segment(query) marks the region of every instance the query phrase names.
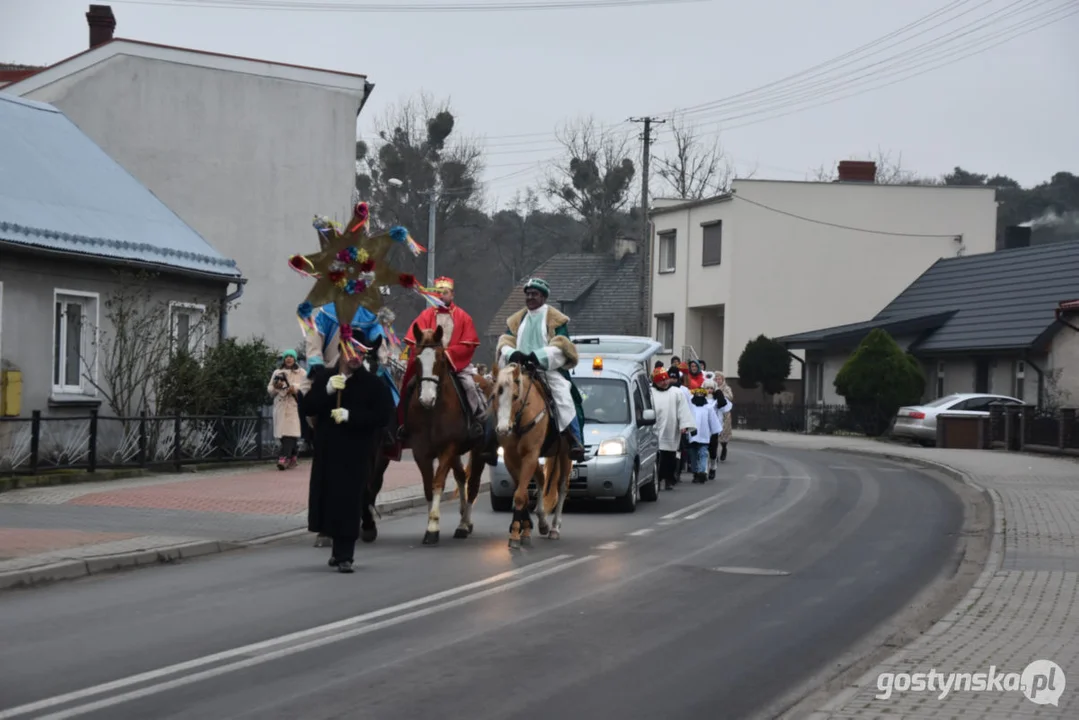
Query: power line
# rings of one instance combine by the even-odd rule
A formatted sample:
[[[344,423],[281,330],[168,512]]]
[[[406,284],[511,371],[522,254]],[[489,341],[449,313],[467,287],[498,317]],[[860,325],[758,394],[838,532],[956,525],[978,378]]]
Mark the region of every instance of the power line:
[[[956,233],[948,234],[935,234],[907,233],[860,228],[810,218],[772,207],[746,198],[735,193],[730,196],[736,200],[749,203],[771,212],[783,215],[807,222],[841,229],[866,233],[902,237],[935,238],[957,238],[962,236]]]
[[[526,0],[520,2],[420,3],[305,2],[292,0],[113,0],[117,3],[169,7],[191,7],[209,9],[296,11],[305,12],[357,12],[361,13],[456,12],[487,12],[596,9],[675,5],[711,2],[715,0],[556,0],[549,2]]]

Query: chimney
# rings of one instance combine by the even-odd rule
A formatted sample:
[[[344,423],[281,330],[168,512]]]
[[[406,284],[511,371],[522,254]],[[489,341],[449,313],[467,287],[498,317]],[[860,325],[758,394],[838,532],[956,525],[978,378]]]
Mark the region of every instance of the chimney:
[[[616,261],[619,262],[627,255],[637,253],[638,248],[636,239],[624,237],[617,237],[614,243],[614,256]]]
[[[1004,249],[1011,249],[1022,248],[1031,246],[1032,234],[1032,228],[1028,226],[1022,226],[1017,225],[1006,227],[1004,233]]]
[[[861,161],[845,160],[838,163],[838,181],[845,182],[863,182],[874,183],[876,175],[876,164],[872,161]]]
[[[106,5],[90,5],[86,16],[89,27],[90,49],[112,40],[116,25],[116,21],[110,6]]]

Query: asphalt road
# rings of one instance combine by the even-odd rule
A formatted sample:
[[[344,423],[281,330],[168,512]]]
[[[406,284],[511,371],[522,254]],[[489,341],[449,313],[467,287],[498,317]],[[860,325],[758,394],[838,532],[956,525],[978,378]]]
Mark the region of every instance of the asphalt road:
[[[954,559],[955,537],[962,523],[962,505],[942,484],[915,471],[883,461],[838,454],[735,445],[717,480],[700,487],[685,483],[629,515],[589,508],[566,514],[560,541],[535,537],[533,547],[512,555],[506,546],[509,514],[491,514],[486,494],[477,500],[474,537],[453,541],[457,503],[444,503],[441,546],[420,546],[426,516],[416,513],[381,522],[379,542],[358,549],[356,574],[343,576],[325,566],[328,550],[313,549],[309,538],[182,564],[0,593],[0,718],[187,719],[459,718],[746,718],[815,673],[898,609]]]

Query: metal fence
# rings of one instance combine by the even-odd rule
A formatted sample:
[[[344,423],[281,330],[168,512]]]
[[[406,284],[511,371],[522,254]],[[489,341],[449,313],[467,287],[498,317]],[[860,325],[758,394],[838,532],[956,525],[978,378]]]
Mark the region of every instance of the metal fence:
[[[1047,410],[1029,406],[992,407],[989,421],[989,447],[1013,450],[1027,450],[1074,455],[1079,455],[1079,411],[1074,408]]]
[[[862,410],[843,405],[817,405],[754,403],[735,403],[730,415],[733,429],[758,430],[768,430],[817,434],[850,435],[879,435],[889,427],[893,419],[870,410]]]
[[[202,416],[170,416],[106,417],[92,411],[86,416],[54,418],[42,416],[40,411],[34,411],[31,418],[0,418],[0,475],[32,474],[59,469],[94,471],[99,469],[160,467],[171,466],[178,469],[184,465],[259,460],[273,457],[276,444],[273,434],[272,418],[262,413],[244,417]]]

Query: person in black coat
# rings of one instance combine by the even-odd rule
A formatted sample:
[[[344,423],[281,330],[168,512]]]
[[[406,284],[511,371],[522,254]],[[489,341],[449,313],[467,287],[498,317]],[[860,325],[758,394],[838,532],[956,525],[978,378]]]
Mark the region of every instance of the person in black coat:
[[[332,552],[329,565],[345,573],[353,572],[355,542],[359,536],[362,507],[367,500],[366,492],[383,432],[396,416],[393,397],[385,382],[361,367],[351,368],[342,362],[340,368],[316,367],[311,374],[311,386],[301,402],[301,417],[316,417],[314,452],[311,470],[308,518],[309,530],[332,537]],[[337,403],[339,390],[341,395],[340,408]]]

